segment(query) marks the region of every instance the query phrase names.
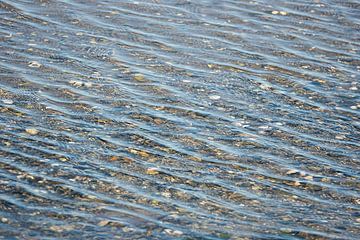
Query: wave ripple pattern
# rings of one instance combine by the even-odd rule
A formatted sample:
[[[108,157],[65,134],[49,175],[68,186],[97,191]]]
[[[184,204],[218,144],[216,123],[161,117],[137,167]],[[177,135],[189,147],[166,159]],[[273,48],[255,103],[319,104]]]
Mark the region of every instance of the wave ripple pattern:
[[[289,239],[358,239],[360,235],[360,53],[360,2],[356,0],[226,0],[222,1],[208,0],[0,0],[0,239]]]

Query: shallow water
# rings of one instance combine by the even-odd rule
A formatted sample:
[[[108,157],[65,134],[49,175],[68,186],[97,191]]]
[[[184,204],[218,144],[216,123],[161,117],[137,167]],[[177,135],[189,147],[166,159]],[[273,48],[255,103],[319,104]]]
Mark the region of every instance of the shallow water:
[[[360,2],[356,0],[249,1],[241,0],[214,1],[210,0],[146,0],[142,1],[88,0],[1,0],[0,6],[0,235],[2,239],[323,239],[356,239],[360,233],[359,155],[360,61]]]

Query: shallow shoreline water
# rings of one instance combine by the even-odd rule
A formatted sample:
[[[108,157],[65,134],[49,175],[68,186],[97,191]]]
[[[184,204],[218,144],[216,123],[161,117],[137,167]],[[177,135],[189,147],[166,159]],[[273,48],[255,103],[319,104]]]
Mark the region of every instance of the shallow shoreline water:
[[[88,1],[18,0],[14,1],[0,0],[0,239],[316,239],[357,239],[360,234],[359,158],[360,58],[360,5],[359,1],[314,0],[294,1],[266,1],[156,0],[132,1],[96,0]]]

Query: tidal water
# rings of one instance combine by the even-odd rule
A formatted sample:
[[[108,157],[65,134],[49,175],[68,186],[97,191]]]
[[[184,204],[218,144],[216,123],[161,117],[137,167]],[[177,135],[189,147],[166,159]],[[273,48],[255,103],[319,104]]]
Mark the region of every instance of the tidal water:
[[[360,239],[360,0],[137,0],[0,0],[0,239],[292,239]]]

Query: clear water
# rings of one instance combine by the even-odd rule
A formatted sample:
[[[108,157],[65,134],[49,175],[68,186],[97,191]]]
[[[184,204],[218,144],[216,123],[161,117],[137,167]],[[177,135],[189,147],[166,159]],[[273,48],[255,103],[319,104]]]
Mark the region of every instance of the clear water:
[[[0,235],[2,239],[291,239],[357,239],[360,235],[360,158],[360,111],[360,2],[356,0],[253,0],[167,0],[122,1],[112,0],[1,0],[0,6]]]

